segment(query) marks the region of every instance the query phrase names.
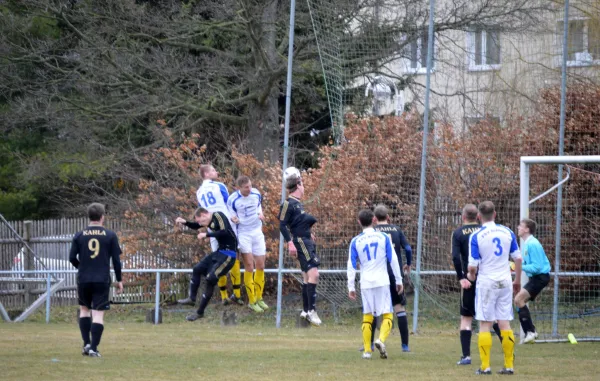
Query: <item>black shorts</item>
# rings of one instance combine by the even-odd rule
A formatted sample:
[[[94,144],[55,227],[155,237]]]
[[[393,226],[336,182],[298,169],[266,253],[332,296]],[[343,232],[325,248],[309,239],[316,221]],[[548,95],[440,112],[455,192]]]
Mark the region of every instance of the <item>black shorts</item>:
[[[403,289],[402,293],[398,294],[396,290],[396,281],[394,275],[388,273],[389,277],[390,285],[390,293],[392,302],[392,306],[401,305],[405,307],[407,303],[405,293]]]
[[[77,287],[79,305],[87,307],[89,309],[100,311],[110,310],[109,293],[110,283],[106,282],[101,283],[79,283]]]
[[[293,242],[297,250],[297,257],[300,263],[301,270],[304,272],[308,272],[311,268],[315,268],[320,265],[320,261],[316,253],[316,248],[314,242],[310,239],[305,238],[297,237]]]
[[[212,253],[205,257],[194,267],[194,271],[199,271],[203,275],[209,280],[215,280],[227,274],[235,264],[235,258],[222,253],[218,251]]]
[[[523,288],[527,290],[530,295],[530,301],[534,301],[538,294],[548,285],[550,278],[549,274],[539,274],[530,278]]]
[[[461,286],[460,309],[460,315],[467,317],[475,317],[475,302],[476,286],[476,282],[471,282],[471,287],[468,289],[463,289]]]

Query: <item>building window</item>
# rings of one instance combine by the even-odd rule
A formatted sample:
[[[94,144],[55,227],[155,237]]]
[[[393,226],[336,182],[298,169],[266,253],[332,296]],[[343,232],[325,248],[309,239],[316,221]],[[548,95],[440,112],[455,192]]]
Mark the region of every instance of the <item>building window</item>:
[[[576,20],[570,20],[568,24],[567,61],[567,66],[583,66],[600,64],[600,21],[588,19],[578,19]],[[562,59],[562,45],[564,29],[564,22],[560,21],[557,24],[557,37],[559,41],[558,45],[560,49],[558,56],[558,66]]]
[[[498,32],[486,30],[475,30],[467,33],[468,61],[469,70],[475,71],[490,70],[496,70],[500,69],[501,59],[501,46]]]
[[[408,59],[408,63],[405,71],[418,74],[422,74],[426,73],[427,67],[428,41],[428,36],[426,32],[415,39],[408,44],[407,49],[408,50],[406,55]],[[432,70],[435,66],[435,47],[433,51],[432,64]]]

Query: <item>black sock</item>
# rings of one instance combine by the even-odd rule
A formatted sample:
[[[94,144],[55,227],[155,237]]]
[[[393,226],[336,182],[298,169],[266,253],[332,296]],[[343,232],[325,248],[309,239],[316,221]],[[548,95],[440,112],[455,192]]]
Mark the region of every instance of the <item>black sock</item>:
[[[378,317],[374,316],[372,324],[371,342],[372,347],[373,346],[375,335],[377,327],[378,321]]]
[[[307,289],[308,289],[308,285],[305,283],[303,283],[302,286],[302,294],[303,306],[303,310],[304,312],[308,312],[309,310],[309,301]]]
[[[214,285],[214,283],[207,280],[205,292],[202,295],[199,307],[197,311],[198,315],[203,315],[206,308],[212,297],[214,290],[215,283]]]
[[[501,331],[497,322],[496,321],[493,325],[493,329],[494,331],[497,335],[501,342],[502,342],[502,340]]]
[[[102,335],[104,328],[103,324],[96,323],[92,323],[91,326],[91,349],[97,352],[97,348],[100,343]]]
[[[409,342],[409,338],[408,323],[407,315],[405,311],[402,311],[397,313],[398,328],[399,328],[401,339],[402,344],[408,346]]]
[[[464,357],[470,357],[470,351],[472,332],[471,330],[461,330],[460,333],[460,338],[463,356]]]
[[[90,344],[91,342],[90,338],[90,334],[92,323],[91,317],[80,317],[79,320],[79,325],[81,333],[82,338],[84,343],[84,346]]]
[[[521,326],[525,334],[529,332],[535,332],[535,328],[531,319],[530,312],[527,306],[523,306],[525,307],[520,308],[518,313]]]
[[[308,306],[309,310],[316,310],[316,302],[317,296],[316,289],[317,285],[312,283],[308,283],[307,286],[308,302]]]
[[[196,302],[198,290],[200,286],[201,282],[201,274],[199,270],[194,269],[194,270],[190,284],[190,290],[189,294],[190,298],[193,302]]]

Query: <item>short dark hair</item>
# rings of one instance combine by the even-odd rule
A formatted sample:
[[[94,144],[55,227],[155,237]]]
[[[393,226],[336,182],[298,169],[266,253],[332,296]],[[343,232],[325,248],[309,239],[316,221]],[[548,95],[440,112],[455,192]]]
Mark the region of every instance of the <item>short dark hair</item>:
[[[467,204],[463,207],[462,211],[462,215],[466,220],[471,221],[475,221],[477,218],[478,208],[473,204]]]
[[[297,190],[298,185],[302,184],[302,180],[300,177],[294,176],[290,176],[292,177],[287,178],[286,183],[286,188],[289,192],[293,192],[296,190]]]
[[[200,175],[202,179],[205,179],[206,174],[208,173],[213,166],[210,164],[202,164],[199,169]]]
[[[537,224],[534,220],[526,218],[525,218],[521,220],[521,224],[522,223],[528,228],[529,232],[531,235],[535,235],[536,231]]]
[[[195,216],[199,217],[200,215],[210,213],[206,208],[200,207],[198,208],[197,208],[194,214]]]
[[[492,201],[484,201],[479,204],[478,210],[483,220],[489,221],[493,219],[493,216],[495,211],[495,207]]]
[[[87,211],[90,221],[97,222],[101,220],[105,213],[105,206],[99,203],[93,203],[88,206]]]
[[[242,175],[236,179],[236,184],[239,188],[240,187],[250,182],[251,180],[248,176]]]
[[[358,217],[360,223],[362,227],[367,227],[372,225],[373,223],[374,213],[369,209],[364,209],[359,212]]]
[[[383,204],[379,204],[375,207],[374,212],[374,214],[378,221],[384,221],[387,219],[388,215],[388,208]]]

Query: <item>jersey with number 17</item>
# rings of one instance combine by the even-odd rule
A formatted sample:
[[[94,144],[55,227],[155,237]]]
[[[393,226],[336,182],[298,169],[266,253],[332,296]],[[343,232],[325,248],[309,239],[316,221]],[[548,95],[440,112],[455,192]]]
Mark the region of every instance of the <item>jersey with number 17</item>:
[[[226,186],[222,183],[211,180],[204,180],[202,184],[197,191],[197,199],[200,207],[202,207],[213,213],[218,211],[223,213],[229,217],[230,215],[227,205],[229,194]]]

